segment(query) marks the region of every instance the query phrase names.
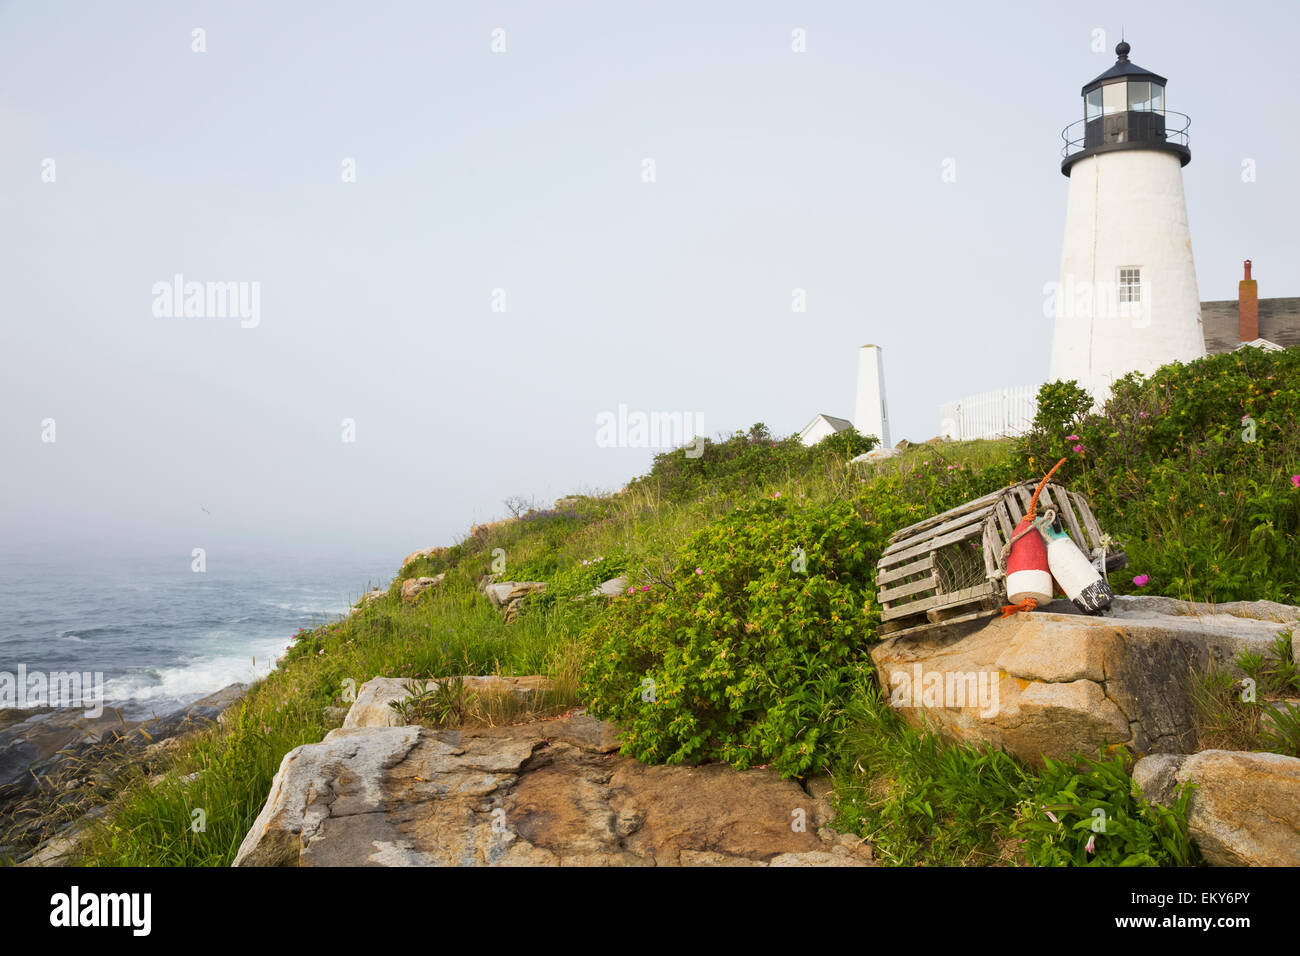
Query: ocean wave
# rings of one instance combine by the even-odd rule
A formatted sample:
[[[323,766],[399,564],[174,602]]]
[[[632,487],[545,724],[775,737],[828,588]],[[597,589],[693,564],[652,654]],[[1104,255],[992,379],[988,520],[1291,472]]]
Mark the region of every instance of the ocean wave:
[[[111,703],[119,707],[178,706],[235,683],[247,683],[264,678],[275,669],[274,652],[268,646],[262,654],[246,656],[223,655],[201,659],[185,664],[171,667],[141,668],[108,680],[105,684],[105,698]]]

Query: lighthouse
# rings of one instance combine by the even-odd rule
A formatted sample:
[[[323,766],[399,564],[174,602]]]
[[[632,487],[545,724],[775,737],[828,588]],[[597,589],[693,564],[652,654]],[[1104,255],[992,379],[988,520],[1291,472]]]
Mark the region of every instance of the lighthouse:
[[[1116,379],[1132,371],[1147,373],[1171,361],[1189,361],[1206,355],[1181,169],[1191,158],[1188,142],[1189,117],[1166,108],[1166,78],[1139,67],[1129,59],[1130,45],[1122,41],[1116,46],[1117,63],[1082,88],[1084,118],[1066,127],[1061,172],[1070,179],[1059,286],[1046,297],[1045,312],[1054,319],[1050,380],[1076,380],[1102,402]]]

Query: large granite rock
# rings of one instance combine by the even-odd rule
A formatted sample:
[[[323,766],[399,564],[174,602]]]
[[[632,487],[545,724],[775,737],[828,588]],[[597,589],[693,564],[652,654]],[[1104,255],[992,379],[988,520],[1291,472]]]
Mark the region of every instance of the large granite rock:
[[[581,713],[565,718],[506,727],[435,731],[411,726],[333,730],[321,743],[300,747],[286,755],[262,811],[241,846],[234,865],[462,865],[545,866],[562,865],[871,865],[870,847],[819,825],[827,814],[807,792],[769,770],[736,771],[717,765],[695,768],[644,765],[613,754],[618,745],[614,728]]]
[[[1188,808],[1188,832],[1208,863],[1218,866],[1300,866],[1300,759],[1272,753],[1208,750],[1188,756],[1164,754],[1144,758],[1135,765],[1133,776],[1150,802],[1169,804],[1177,787],[1189,781],[1195,785]]]
[[[399,678],[377,677],[362,684],[343,722],[343,728],[401,726],[404,722],[391,704],[409,698],[412,684],[431,690],[438,686],[439,680],[420,682]],[[461,677],[465,688],[474,693],[495,693],[510,694],[526,705],[539,705],[543,702],[545,693],[554,689],[554,684],[549,678],[537,676],[505,677],[490,675]]]
[[[445,578],[445,572],[432,577],[423,577],[407,579],[402,584],[400,594],[402,602],[406,604],[414,604],[421,595],[437,588]]]
[[[987,741],[1037,765],[1046,757],[1062,759],[1073,753],[1095,754],[1121,744],[1140,754],[1159,752],[1186,753],[1196,749],[1196,732],[1184,682],[1190,670],[1215,663],[1232,669],[1234,658],[1245,648],[1267,654],[1280,630],[1300,622],[1300,609],[1268,602],[1198,605],[1169,598],[1116,597],[1113,616],[1093,617],[1075,613],[1069,602],[1056,602],[1039,611],[988,621],[942,627],[883,641],[871,650],[881,685],[910,724],[927,725],[950,739],[977,744]]]

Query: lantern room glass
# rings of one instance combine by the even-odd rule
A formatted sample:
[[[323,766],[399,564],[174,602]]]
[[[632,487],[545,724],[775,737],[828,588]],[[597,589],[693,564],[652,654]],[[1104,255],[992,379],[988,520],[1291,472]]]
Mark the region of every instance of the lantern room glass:
[[[1088,92],[1085,98],[1085,121],[1090,122],[1102,116],[1102,93],[1100,88]]]
[[[1149,112],[1151,108],[1151,98],[1150,89],[1151,85],[1149,81],[1128,81],[1127,86],[1128,109],[1132,111]]]

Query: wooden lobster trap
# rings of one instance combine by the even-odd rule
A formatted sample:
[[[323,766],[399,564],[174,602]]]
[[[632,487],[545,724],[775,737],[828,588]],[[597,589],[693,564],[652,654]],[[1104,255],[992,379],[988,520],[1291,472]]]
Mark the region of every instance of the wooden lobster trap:
[[[895,636],[945,624],[960,623],[994,615],[1007,603],[1005,552],[1016,527],[1029,508],[1036,482],[1029,481],[995,492],[902,529],[892,535],[877,565],[877,601],[882,605],[880,636]],[[1038,499],[1037,514],[1042,515],[1051,508],[1080,550],[1109,571],[1125,566],[1127,558],[1100,528],[1084,496],[1048,482]]]

